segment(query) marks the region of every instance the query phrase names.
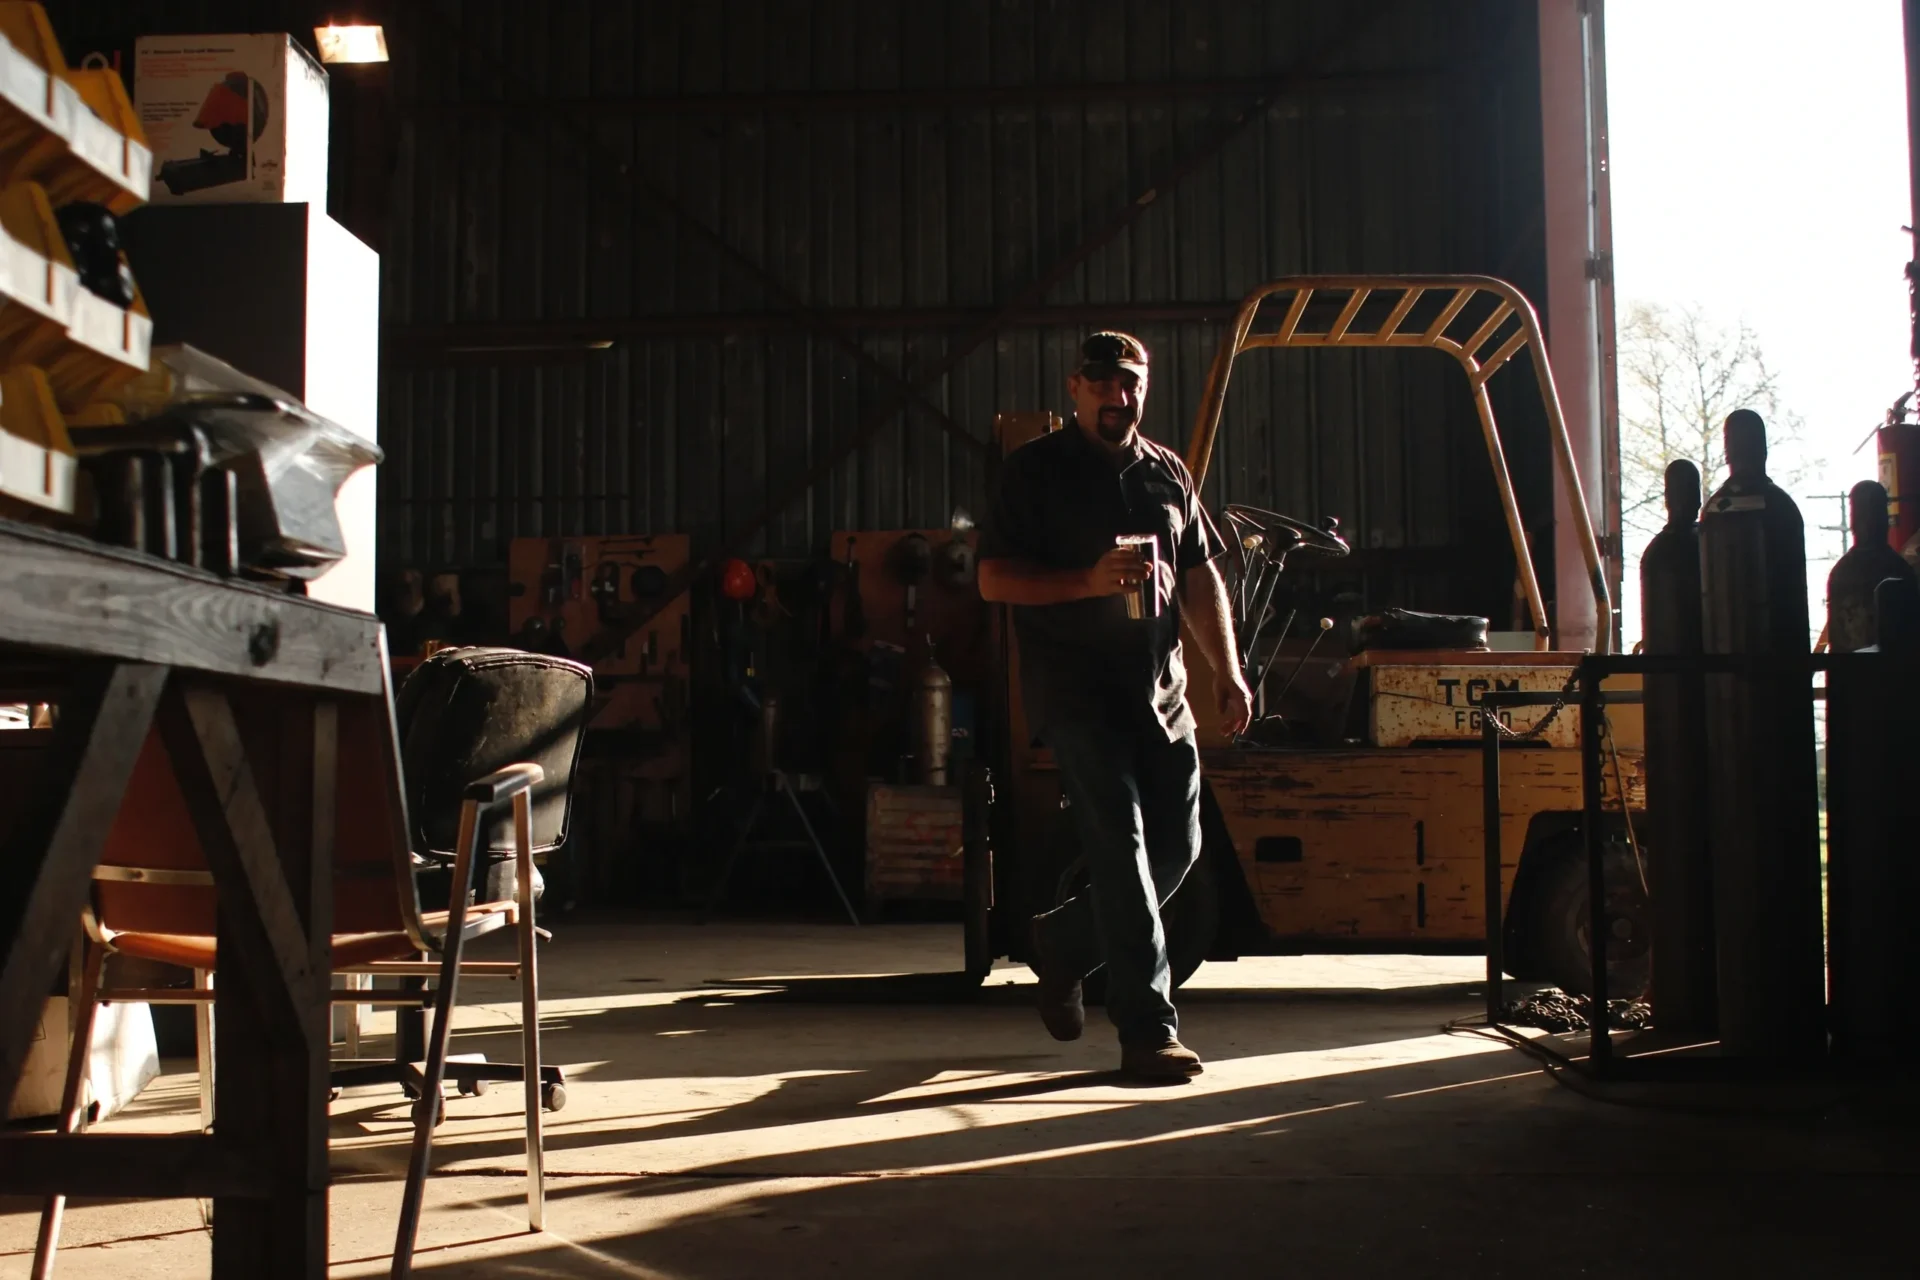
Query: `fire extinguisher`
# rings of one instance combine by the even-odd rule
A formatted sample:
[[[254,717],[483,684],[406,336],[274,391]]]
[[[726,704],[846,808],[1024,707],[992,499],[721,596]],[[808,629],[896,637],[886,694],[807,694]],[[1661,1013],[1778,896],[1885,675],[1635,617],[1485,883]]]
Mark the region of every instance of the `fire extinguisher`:
[[[927,785],[946,786],[949,779],[948,769],[952,735],[952,683],[948,673],[937,663],[929,638],[927,662],[919,677],[917,691],[917,726],[920,738],[919,749],[921,780]]]
[[[1900,397],[1888,410],[1885,423],[1877,430],[1878,478],[1889,497],[1889,545],[1895,551],[1908,556],[1920,555],[1920,545],[1910,554],[1908,547],[1920,532],[1920,425],[1911,421],[1908,411],[1914,393],[1908,392]]]

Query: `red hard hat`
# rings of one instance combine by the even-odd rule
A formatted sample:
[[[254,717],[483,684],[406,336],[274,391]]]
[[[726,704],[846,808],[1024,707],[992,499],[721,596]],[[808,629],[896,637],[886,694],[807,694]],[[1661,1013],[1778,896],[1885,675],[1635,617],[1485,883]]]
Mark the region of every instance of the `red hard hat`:
[[[723,595],[730,600],[743,601],[755,596],[757,587],[756,578],[752,567],[745,561],[737,558],[729,560],[723,565],[720,578],[720,588]]]

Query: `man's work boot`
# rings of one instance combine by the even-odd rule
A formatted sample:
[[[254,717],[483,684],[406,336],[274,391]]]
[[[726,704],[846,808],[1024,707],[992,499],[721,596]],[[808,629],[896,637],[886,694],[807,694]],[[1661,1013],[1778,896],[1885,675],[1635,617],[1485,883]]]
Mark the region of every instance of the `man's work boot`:
[[[1171,1081],[1184,1080],[1202,1073],[1205,1069],[1198,1055],[1174,1038],[1170,1037],[1158,1046],[1123,1045],[1121,1070],[1124,1075],[1143,1080]]]
[[[1038,917],[1034,917],[1029,928],[1030,954],[1029,964],[1038,979],[1038,1011],[1049,1033],[1058,1041],[1076,1041],[1083,1034],[1085,1019],[1082,981],[1061,971],[1058,966],[1050,962],[1044,945]]]

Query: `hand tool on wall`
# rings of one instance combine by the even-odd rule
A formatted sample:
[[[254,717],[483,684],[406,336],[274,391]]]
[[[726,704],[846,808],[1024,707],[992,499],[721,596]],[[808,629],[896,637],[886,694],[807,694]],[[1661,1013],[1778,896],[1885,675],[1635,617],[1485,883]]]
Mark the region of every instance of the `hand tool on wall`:
[[[955,507],[950,520],[951,539],[940,548],[938,560],[938,572],[943,583],[950,588],[963,589],[971,586],[976,578],[977,558],[975,548],[966,535],[975,528],[975,521],[964,508]]]
[[[756,593],[751,611],[754,624],[763,629],[770,629],[784,616],[791,616],[791,612],[781,599],[779,586],[772,564],[762,563],[755,568]]]
[[[557,608],[565,598],[564,572],[562,543],[556,538],[549,545],[547,563],[542,572],[541,581],[541,598],[544,605]]]
[[[665,571],[655,564],[642,564],[633,570],[630,581],[630,588],[636,610],[666,590],[667,578]],[[647,630],[641,661],[643,674],[650,672],[660,661],[658,628]]]
[[[977,566],[975,549],[965,538],[963,534],[956,532],[951,540],[940,549],[939,564],[939,577],[948,588],[963,589],[972,585],[975,579]]]
[[[843,612],[842,632],[846,639],[856,640],[864,636],[867,629],[860,586],[859,567],[856,557],[856,539],[850,535],[847,542],[847,584]]]
[[[601,626],[606,627],[624,619],[634,613],[635,605],[630,601],[623,601],[620,594],[621,564],[614,560],[601,560],[587,588],[594,602]],[[624,657],[625,643],[623,639],[621,652]]]
[[[932,546],[923,534],[912,533],[896,542],[895,569],[905,586],[905,632],[910,638],[917,630],[917,611],[919,587],[928,577],[932,564]]]
[[[817,637],[820,650],[825,651],[832,639],[831,593],[836,571],[839,567],[829,559],[815,560],[810,567],[811,579],[811,605],[817,612]]]

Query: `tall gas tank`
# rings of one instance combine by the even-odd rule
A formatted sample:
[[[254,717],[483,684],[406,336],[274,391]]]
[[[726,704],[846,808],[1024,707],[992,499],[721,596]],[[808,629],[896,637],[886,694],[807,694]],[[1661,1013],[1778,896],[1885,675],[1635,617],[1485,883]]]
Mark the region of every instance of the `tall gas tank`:
[[[1829,648],[1836,653],[1850,653],[1876,644],[1879,629],[1875,596],[1881,582],[1892,577],[1907,583],[1920,582],[1913,567],[1890,545],[1888,492],[1879,482],[1861,481],[1849,492],[1849,523],[1854,543],[1831,570],[1827,586]]]
[[[1920,861],[1913,858],[1912,833],[1920,829],[1920,791],[1912,784],[1920,769],[1920,649],[1920,584],[1912,576],[1883,578],[1874,593],[1878,652],[1856,652],[1835,660],[1827,673],[1828,948],[1831,1025],[1835,1057],[1884,1068],[1912,1062],[1920,1051],[1920,1022],[1887,1013],[1900,1007],[1920,982],[1920,951],[1911,944],[1912,903],[1920,899]]]
[[[916,691],[916,722],[919,732],[918,756],[921,762],[921,781],[928,785],[945,786],[948,782],[948,768],[952,737],[952,683],[948,673],[936,662],[929,642],[927,662],[920,675]]]
[[[1920,738],[1913,730],[1920,717],[1920,662],[1897,646],[1893,651],[1847,653],[1835,659],[1827,674],[1828,946],[1834,1055],[1852,1061],[1889,1067],[1912,1063],[1920,1049],[1920,1024],[1902,1012],[1920,981],[1920,949],[1913,946],[1912,907],[1920,897],[1920,861],[1913,856],[1913,833],[1920,828],[1920,789],[1913,784],[1920,767]],[[1882,594],[1887,616],[1903,611],[1894,594],[1905,594],[1908,610],[1914,603],[1909,585]]]
[[[1825,989],[1813,719],[1808,677],[1804,674],[1710,675],[1705,680],[1719,1028],[1725,1053],[1739,1057],[1806,1058],[1823,1054]],[[1794,502],[1766,477],[1765,425],[1757,414],[1743,409],[1728,416],[1724,429],[1730,477],[1707,502],[1700,526],[1703,647],[1706,653],[1793,656],[1810,653],[1803,521]]]
[[[1655,1025],[1663,1030],[1710,1034],[1715,1026],[1716,991],[1704,683],[1699,675],[1649,674],[1644,681],[1648,869],[1651,882],[1653,945],[1652,1005]],[[1649,654],[1691,656],[1702,652],[1701,568],[1698,517],[1701,498],[1701,476],[1691,461],[1671,463],[1664,476],[1668,524],[1651,540],[1640,562],[1645,651]]]

